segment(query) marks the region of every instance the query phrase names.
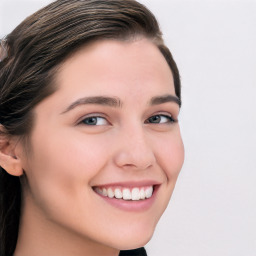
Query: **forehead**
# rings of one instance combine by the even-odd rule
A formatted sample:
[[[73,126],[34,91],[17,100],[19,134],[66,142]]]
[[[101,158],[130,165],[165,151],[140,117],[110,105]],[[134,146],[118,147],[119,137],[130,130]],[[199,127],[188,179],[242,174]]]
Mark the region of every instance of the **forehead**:
[[[159,89],[161,85],[166,85],[168,88],[168,93],[175,95],[174,91],[173,78],[170,68],[157,46],[149,40],[143,38],[132,41],[105,40],[92,43],[82,48],[64,62],[57,76],[57,84],[63,89],[70,90],[76,86],[86,89],[93,89],[100,92],[105,88],[109,90],[119,90],[123,87],[130,89],[140,89],[144,84],[144,89],[150,89],[152,86],[157,84]]]

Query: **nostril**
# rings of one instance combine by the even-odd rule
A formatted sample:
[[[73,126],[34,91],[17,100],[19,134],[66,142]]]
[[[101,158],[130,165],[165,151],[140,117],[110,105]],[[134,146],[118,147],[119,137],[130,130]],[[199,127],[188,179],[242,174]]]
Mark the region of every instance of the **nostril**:
[[[127,160],[122,160],[116,161],[116,163],[119,167],[127,169],[132,169],[145,170],[150,168],[154,165],[153,161],[144,161],[144,163],[142,159],[135,160],[137,159],[131,159]]]

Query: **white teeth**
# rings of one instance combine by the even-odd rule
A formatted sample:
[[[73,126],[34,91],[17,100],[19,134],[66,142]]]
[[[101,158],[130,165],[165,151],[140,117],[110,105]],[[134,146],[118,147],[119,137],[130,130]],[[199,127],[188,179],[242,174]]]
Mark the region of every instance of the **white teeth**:
[[[107,191],[107,195],[109,198],[113,198],[115,194],[114,193],[112,189],[110,188],[109,187]]]
[[[97,187],[95,188],[95,192],[99,194],[110,198],[114,198],[126,200],[130,200],[134,201],[143,200],[147,199],[151,197],[153,193],[153,186],[149,186],[151,187],[143,188],[138,188],[136,187],[132,189],[128,188],[122,188],[124,189],[118,188],[101,188]]]
[[[107,190],[104,188],[103,187],[102,194],[105,196],[107,196]]]
[[[140,200],[140,190],[137,188],[133,188],[132,191],[132,200]]]
[[[145,194],[146,198],[150,198],[152,195],[153,191],[153,187],[150,187],[145,190]]]
[[[141,189],[140,192],[140,199],[142,199],[142,200],[146,198],[145,194],[145,190],[143,189]]]
[[[132,198],[131,192],[130,189],[123,189],[123,199],[126,200],[131,200]]]
[[[120,199],[124,196],[123,195],[120,189],[116,188],[118,189],[115,189],[115,198]]]
[[[103,194],[101,189],[96,187],[95,190],[98,194]]]

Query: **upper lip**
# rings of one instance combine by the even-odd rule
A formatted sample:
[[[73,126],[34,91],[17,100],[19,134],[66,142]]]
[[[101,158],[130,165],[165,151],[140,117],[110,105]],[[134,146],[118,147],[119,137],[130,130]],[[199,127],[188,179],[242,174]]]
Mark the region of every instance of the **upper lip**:
[[[128,181],[116,182],[100,184],[94,185],[93,187],[126,187],[126,188],[133,187],[143,187],[159,185],[162,183],[158,181],[147,180],[143,180],[141,181]]]

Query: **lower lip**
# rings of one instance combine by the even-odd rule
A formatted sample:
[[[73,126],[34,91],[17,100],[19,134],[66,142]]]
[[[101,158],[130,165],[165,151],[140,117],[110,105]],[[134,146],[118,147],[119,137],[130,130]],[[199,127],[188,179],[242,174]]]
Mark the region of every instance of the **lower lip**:
[[[110,198],[106,196],[101,195],[95,192],[98,196],[102,198],[104,201],[113,206],[119,209],[126,211],[145,211],[149,209],[153,204],[156,198],[156,196],[159,186],[154,186],[154,188],[152,196],[150,198],[142,200],[134,200],[136,201],[129,200],[117,199],[114,197],[115,198]]]

